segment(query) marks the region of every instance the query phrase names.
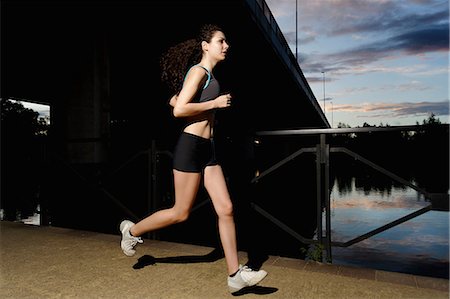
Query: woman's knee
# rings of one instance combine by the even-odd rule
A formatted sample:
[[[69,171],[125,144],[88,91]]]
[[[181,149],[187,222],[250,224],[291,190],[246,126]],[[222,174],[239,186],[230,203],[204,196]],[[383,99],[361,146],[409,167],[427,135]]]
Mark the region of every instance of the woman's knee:
[[[173,208],[172,215],[172,222],[174,223],[178,223],[186,221],[189,217],[189,211],[182,211],[174,209]]]
[[[232,217],[233,215],[233,205],[230,200],[229,202],[222,203],[216,210],[217,213],[219,217]]]

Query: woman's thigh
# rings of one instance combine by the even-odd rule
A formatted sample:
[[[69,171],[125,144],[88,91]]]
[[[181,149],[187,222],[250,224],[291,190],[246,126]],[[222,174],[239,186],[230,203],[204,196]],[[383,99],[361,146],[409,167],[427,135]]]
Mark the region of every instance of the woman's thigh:
[[[199,173],[182,172],[174,169],[173,172],[174,177],[175,197],[175,203],[174,208],[178,209],[181,211],[190,211],[195,200],[199,187],[201,180],[201,174]]]
[[[218,214],[221,212],[228,213],[232,212],[232,204],[222,169],[220,165],[215,165],[206,167],[204,171],[204,184],[207,191],[213,203],[215,209]]]

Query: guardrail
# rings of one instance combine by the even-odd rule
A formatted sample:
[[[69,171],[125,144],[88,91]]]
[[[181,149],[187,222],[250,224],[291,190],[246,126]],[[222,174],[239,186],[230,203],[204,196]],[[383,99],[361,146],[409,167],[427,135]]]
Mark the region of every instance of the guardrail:
[[[312,239],[303,237],[281,221],[259,206],[253,203],[252,207],[263,216],[296,239],[305,244],[320,244],[320,248],[324,248],[326,261],[331,262],[332,258],[331,246],[347,247],[387,230],[427,212],[431,210],[435,207],[439,210],[444,209],[448,211],[449,194],[431,193],[424,190],[386,169],[356,153],[344,147],[331,147],[326,141],[327,135],[336,134],[368,133],[373,132],[404,131],[418,131],[423,130],[423,126],[412,126],[374,127],[327,129],[309,129],[266,131],[257,132],[255,136],[299,136],[314,135],[318,136],[319,141],[315,147],[301,148],[262,172],[252,180],[252,183],[258,183],[265,177],[273,173],[282,166],[299,156],[305,153],[313,153],[316,157],[317,207],[317,239]],[[426,199],[429,199],[430,204],[423,208],[348,241],[344,242],[332,242],[331,237],[330,189],[330,174],[329,170],[330,164],[330,153],[343,153],[363,163],[396,181],[411,188],[424,195]],[[323,234],[322,215],[323,210],[325,214],[325,235]]]
[[[297,240],[305,244],[320,244],[325,252],[324,256],[327,262],[332,262],[331,246],[342,247],[348,247],[389,229],[434,209],[448,211],[449,201],[449,194],[431,193],[408,181],[362,156],[344,147],[334,147],[327,143],[327,135],[397,131],[423,131],[423,126],[396,126],[379,128],[375,127],[328,129],[309,129],[266,131],[255,132],[256,137],[273,136],[290,137],[318,136],[318,142],[315,146],[302,148],[275,163],[252,179],[251,184],[261,183],[265,177],[271,175],[284,165],[292,161],[303,154],[308,153],[315,155],[316,161],[317,234],[315,239],[307,238],[298,233],[255,203],[251,203],[251,207],[257,212]],[[343,153],[387,176],[393,180],[411,188],[424,195],[429,200],[430,204],[414,212],[345,242],[334,242],[331,238],[330,187],[330,157],[331,153]],[[115,176],[131,163],[141,156],[148,156],[148,163],[145,167],[148,171],[148,205],[150,212],[156,208],[155,201],[158,196],[159,180],[157,167],[162,157],[172,159],[172,152],[165,150],[158,150],[155,140],[149,149],[140,151],[116,167],[106,175],[102,176],[98,182],[92,182],[76,169],[62,159],[56,159],[79,178],[81,182],[102,192],[115,205],[131,218],[137,220],[138,216],[128,209],[125,204],[108,190],[102,183]],[[204,200],[193,207],[192,212],[200,208],[210,201]],[[149,238],[157,238],[157,234],[150,234]],[[323,211],[325,220],[325,227],[323,227]]]

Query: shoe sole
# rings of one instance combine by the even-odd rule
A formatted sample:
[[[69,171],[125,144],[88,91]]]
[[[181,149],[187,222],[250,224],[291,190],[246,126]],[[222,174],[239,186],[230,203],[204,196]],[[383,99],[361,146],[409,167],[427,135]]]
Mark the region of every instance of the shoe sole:
[[[231,294],[234,294],[249,288],[251,288],[257,285],[267,277],[268,273],[266,273],[259,281],[251,285],[248,285],[238,289],[239,288],[230,287],[229,285],[229,290]]]

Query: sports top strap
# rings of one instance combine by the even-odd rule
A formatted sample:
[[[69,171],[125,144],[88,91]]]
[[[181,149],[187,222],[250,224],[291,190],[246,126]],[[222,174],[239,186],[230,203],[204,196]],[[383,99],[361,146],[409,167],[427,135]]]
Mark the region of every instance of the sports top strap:
[[[209,84],[211,79],[211,75],[208,69],[198,64],[191,66],[185,76],[184,81],[185,81],[188,74],[193,67],[197,66],[202,68],[207,72],[208,78],[203,88],[204,89],[206,89]]]

